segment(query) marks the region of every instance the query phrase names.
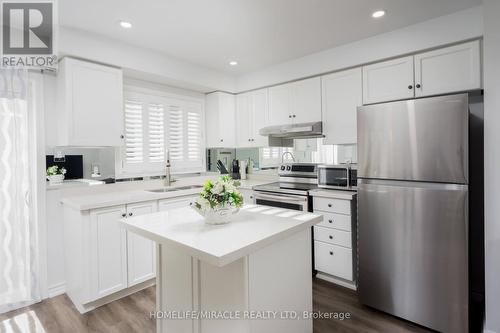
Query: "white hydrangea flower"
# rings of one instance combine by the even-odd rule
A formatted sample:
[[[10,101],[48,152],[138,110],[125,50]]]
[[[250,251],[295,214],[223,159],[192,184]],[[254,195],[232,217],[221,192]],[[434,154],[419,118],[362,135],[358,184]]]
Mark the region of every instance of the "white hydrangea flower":
[[[221,182],[217,182],[213,188],[212,188],[211,192],[214,194],[219,194],[223,192],[224,188],[222,183]]]
[[[210,207],[210,203],[207,199],[200,197],[198,197],[196,201],[201,207],[203,209],[211,208]]]

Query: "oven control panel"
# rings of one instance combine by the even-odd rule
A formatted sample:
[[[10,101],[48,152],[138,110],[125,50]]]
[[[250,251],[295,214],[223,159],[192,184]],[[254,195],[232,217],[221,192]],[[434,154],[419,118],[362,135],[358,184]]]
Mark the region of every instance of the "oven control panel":
[[[313,163],[284,163],[279,166],[278,173],[280,176],[291,177],[317,178],[317,164]]]

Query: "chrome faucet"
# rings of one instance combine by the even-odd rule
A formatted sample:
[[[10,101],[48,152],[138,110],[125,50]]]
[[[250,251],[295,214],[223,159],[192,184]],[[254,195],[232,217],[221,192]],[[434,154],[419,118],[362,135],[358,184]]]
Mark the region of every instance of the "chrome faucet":
[[[176,180],[173,179],[171,175],[171,168],[169,154],[167,151],[167,156],[165,169],[164,186],[169,187],[167,186],[171,186],[172,183],[176,181]]]
[[[291,157],[293,162],[295,162],[295,158],[293,154],[291,152],[287,151],[283,153],[281,159],[281,163],[285,162],[284,161],[285,154],[286,156],[288,153]]]

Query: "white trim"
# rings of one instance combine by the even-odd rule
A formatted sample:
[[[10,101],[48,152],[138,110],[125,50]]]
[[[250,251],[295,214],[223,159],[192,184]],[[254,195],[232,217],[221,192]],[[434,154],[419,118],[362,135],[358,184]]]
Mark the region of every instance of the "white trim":
[[[497,332],[486,329],[484,329],[483,333],[497,333]]]
[[[356,285],[353,281],[350,281],[335,277],[325,273],[319,272],[318,272],[316,276],[318,278],[347,288],[353,290],[357,290],[357,286]]]
[[[66,292],[66,286],[65,282],[61,282],[61,283],[56,284],[49,287],[48,290],[48,298],[52,298],[63,294]]]

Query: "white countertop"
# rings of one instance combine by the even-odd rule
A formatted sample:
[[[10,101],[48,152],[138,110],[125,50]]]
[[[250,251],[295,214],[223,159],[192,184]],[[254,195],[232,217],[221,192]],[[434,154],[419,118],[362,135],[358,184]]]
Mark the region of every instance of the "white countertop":
[[[152,185],[147,188],[133,189],[133,188],[110,191],[92,193],[78,194],[73,193],[61,199],[61,203],[77,210],[87,210],[113,206],[132,203],[173,198],[198,194],[202,190],[199,188],[158,193],[148,191],[148,189],[158,189],[163,187],[159,180],[156,185]],[[198,179],[179,180],[170,187],[180,187],[188,185],[202,185],[207,177],[200,177]],[[250,190],[257,185],[269,183],[269,180],[242,180],[240,188]],[[137,184],[139,187],[141,184]]]
[[[161,212],[128,218],[121,220],[122,225],[127,229],[144,237],[177,249],[198,259],[220,267],[239,259],[275,242],[286,238],[297,232],[304,230],[321,221],[322,215],[265,206],[253,205],[245,205],[229,224],[216,226],[204,224],[204,219],[191,207],[184,207]]]
[[[357,192],[355,191],[338,190],[322,189],[321,190],[320,188],[309,191],[309,194],[314,197],[314,196],[330,198],[349,200],[352,200],[357,194]]]

